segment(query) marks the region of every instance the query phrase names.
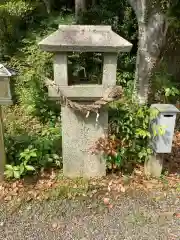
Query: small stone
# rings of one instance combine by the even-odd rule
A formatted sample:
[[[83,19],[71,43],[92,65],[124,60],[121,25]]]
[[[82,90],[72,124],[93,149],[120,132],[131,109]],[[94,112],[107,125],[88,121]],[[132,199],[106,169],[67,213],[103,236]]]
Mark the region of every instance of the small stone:
[[[57,223],[53,223],[52,226],[53,229],[57,229],[58,225]]]
[[[104,204],[108,205],[110,201],[110,199],[109,198],[105,198],[103,199],[104,203]]]
[[[27,208],[27,210],[31,210],[33,208],[29,205]]]
[[[4,226],[4,222],[0,222],[0,226],[3,227]]]

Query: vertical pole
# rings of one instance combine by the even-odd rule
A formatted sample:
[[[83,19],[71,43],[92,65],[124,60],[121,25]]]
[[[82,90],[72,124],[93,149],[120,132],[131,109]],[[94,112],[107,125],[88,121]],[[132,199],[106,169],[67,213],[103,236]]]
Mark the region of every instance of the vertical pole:
[[[54,80],[56,84],[64,86],[68,86],[68,61],[67,54],[66,52],[62,52],[57,54],[54,56]]]
[[[6,162],[6,156],[4,142],[4,137],[3,124],[2,111],[1,104],[0,106],[0,181],[2,181],[4,177],[4,169]]]
[[[104,53],[104,57],[103,74],[102,84],[104,87],[115,86],[116,84],[116,80],[117,64],[117,53]]]

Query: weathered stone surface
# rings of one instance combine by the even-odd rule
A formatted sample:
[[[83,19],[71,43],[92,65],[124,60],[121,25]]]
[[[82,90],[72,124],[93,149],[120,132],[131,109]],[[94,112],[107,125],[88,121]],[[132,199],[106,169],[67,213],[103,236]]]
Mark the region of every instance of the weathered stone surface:
[[[0,74],[0,105],[10,105],[12,104],[12,100],[10,88],[10,84],[9,77],[4,74],[7,74],[1,71]]]
[[[112,86],[116,85],[116,79],[117,63],[117,53],[105,53],[104,56],[103,74],[102,85],[105,87]]]
[[[9,77],[17,75],[16,74],[14,70],[13,72],[13,70],[6,67],[2,64],[0,64],[0,78],[1,76],[4,77]]]
[[[68,85],[68,68],[67,57],[67,53],[65,53],[61,52],[60,54],[56,54],[54,57],[54,79],[55,83],[59,85],[66,86]]]
[[[3,78],[2,81],[0,77],[0,99],[3,98],[9,98],[10,97],[9,84],[9,80],[7,78]]]
[[[144,167],[145,175],[147,176],[160,177],[162,172],[163,166],[163,155],[157,154],[153,154],[155,155],[151,155],[147,161],[145,163]]]
[[[121,37],[111,30],[111,26],[97,26],[75,25],[60,25],[58,30],[39,43],[40,46],[43,50],[53,52],[59,52],[66,51],[64,52],[73,51],[96,52],[129,52],[133,45]]]
[[[67,107],[62,107],[62,138],[63,160],[63,171],[65,176],[70,177],[100,177],[106,174],[105,160],[99,155],[92,155],[90,152],[90,148],[94,145],[96,141],[106,133],[108,126],[108,112],[103,110],[100,114],[99,120],[96,124],[96,114],[92,114],[87,118],[83,115],[77,112],[75,112],[71,109]]]
[[[61,86],[60,88],[63,94],[69,98],[69,99],[81,101],[79,100],[89,100],[98,99],[102,97],[103,95],[104,89],[102,85],[73,85],[71,86]],[[60,97],[60,93],[58,93],[56,89],[50,86],[49,85],[48,91],[49,89],[49,97],[53,99],[57,99]]]

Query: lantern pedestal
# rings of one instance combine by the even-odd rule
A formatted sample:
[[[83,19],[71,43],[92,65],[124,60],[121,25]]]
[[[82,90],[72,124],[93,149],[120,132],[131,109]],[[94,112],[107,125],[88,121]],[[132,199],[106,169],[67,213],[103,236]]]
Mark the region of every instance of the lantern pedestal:
[[[108,127],[108,112],[105,110],[100,112],[99,118],[97,123],[96,120],[96,114],[91,113],[88,118],[78,112],[73,111],[70,107],[62,107],[62,139],[63,161],[63,172],[65,176],[70,177],[83,177],[87,178],[92,177],[98,177],[105,176],[106,172],[106,163],[100,154],[95,155],[91,153],[91,147],[95,146],[95,142],[101,137],[106,134]]]

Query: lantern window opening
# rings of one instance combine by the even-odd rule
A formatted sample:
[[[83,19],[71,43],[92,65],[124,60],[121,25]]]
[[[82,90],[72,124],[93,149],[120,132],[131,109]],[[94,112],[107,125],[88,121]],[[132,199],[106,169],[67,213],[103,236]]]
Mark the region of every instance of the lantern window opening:
[[[103,53],[99,52],[69,52],[68,55],[68,85],[87,84],[95,84],[100,85],[102,84],[103,64]]]

